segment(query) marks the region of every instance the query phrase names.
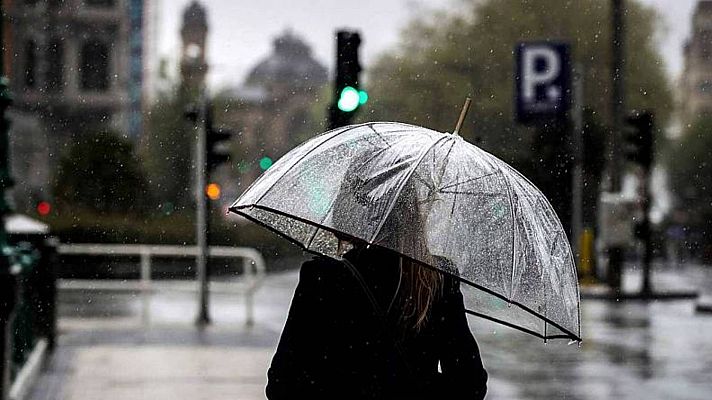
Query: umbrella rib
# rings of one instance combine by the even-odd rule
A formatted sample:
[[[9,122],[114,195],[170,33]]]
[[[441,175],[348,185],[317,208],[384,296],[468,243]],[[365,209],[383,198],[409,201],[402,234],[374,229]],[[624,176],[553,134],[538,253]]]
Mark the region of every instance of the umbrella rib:
[[[316,228],[314,232],[311,236],[306,247],[308,251],[316,235],[321,228],[319,227],[323,225],[325,220],[333,208],[335,203],[335,199],[332,199],[331,203],[329,207],[324,214],[324,215],[320,220],[319,224],[314,226]]]
[[[416,173],[414,178],[418,180],[424,185],[431,191],[434,189],[434,185],[430,182],[418,174]]]
[[[443,164],[440,170],[439,176],[438,179],[438,184],[440,184],[442,180],[445,173],[446,168],[448,164],[450,154],[452,151],[457,141],[453,141],[452,144],[443,158]],[[435,164],[435,154],[433,151],[433,167]]]
[[[257,200],[253,204],[258,204],[277,184],[283,177],[287,174],[298,164],[305,158],[314,151],[319,148],[327,142],[343,134],[344,133],[365,125],[366,124],[361,124],[357,125],[352,125],[347,127],[339,132],[336,133],[332,136],[327,138],[320,143],[315,146],[304,154],[296,161],[280,176],[274,181],[272,185],[267,188]]]
[[[544,282],[544,317],[548,319],[548,295],[550,290],[547,289],[546,281],[544,278],[545,275],[542,270],[542,279]],[[557,232],[556,236],[554,238],[553,244],[550,250],[549,258],[551,259],[553,256],[558,237],[561,235],[561,232]],[[547,323],[544,319],[544,339],[546,343],[547,327]],[[553,287],[550,289],[553,290]]]
[[[482,193],[478,192],[460,191],[441,191],[438,193],[445,194],[460,194],[476,196],[493,197],[500,197],[504,196],[503,194],[499,193]]]
[[[453,149],[455,144],[457,143],[454,140],[448,151],[443,159],[444,161],[443,165],[441,169],[440,179],[442,179],[442,175],[443,175],[447,165],[447,161],[449,160],[449,156]],[[433,152],[433,165],[435,165],[435,155]]]
[[[500,174],[501,174],[501,170],[497,171],[486,174],[481,176],[475,177],[459,182],[452,183],[442,187],[439,189],[440,191],[454,187],[460,185],[476,181],[493,175]]]
[[[511,271],[510,286],[509,301],[513,300],[514,286],[514,281],[516,262],[516,240],[518,229],[516,221],[516,210],[514,204],[511,187],[509,182],[506,178],[502,169],[498,166],[504,182],[507,189],[507,195],[510,205],[510,213],[512,224],[512,251]]]
[[[388,148],[391,148],[392,146],[376,129],[372,126],[375,124],[371,123],[367,124],[367,125],[376,135],[379,138],[386,144]]]
[[[566,335],[553,335],[549,337],[544,336],[540,333],[533,330],[516,325],[483,313],[477,312],[472,310],[466,309],[465,313],[481,318],[486,319],[505,326],[531,335],[544,340],[549,339],[555,339],[559,338],[564,339],[572,339],[572,336]]]
[[[391,202],[387,211],[382,219],[373,235],[367,243],[372,244],[380,232],[383,226],[390,215],[395,205],[396,201],[406,184],[410,179],[413,174],[427,154],[427,153],[433,149],[436,145],[445,140],[454,140],[455,136],[443,136],[436,140],[426,149],[423,152],[419,157],[417,161],[409,172],[401,184]]]
[[[457,199],[457,193],[456,191],[453,197],[453,201],[451,211],[451,218],[454,214],[454,212]],[[458,179],[459,175],[459,170],[457,170],[456,180]]]

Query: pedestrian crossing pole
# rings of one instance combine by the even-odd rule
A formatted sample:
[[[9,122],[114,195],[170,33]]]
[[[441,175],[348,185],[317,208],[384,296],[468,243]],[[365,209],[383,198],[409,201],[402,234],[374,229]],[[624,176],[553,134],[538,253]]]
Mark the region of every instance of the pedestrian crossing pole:
[[[612,129],[609,133],[607,143],[606,184],[609,192],[618,193],[621,189],[621,161],[620,146],[624,109],[625,111],[624,66],[625,55],[624,50],[625,31],[624,18],[624,0],[611,0],[612,39],[611,60],[612,88],[611,109]],[[619,293],[621,289],[624,249],[621,245],[614,245],[607,249],[608,257],[607,280],[609,286],[615,293]]]
[[[197,108],[197,122],[194,126],[196,130],[196,149],[195,162],[196,180],[195,184],[196,206],[196,245],[197,249],[196,262],[196,274],[198,286],[198,314],[196,320],[196,325],[205,326],[210,323],[209,310],[209,290],[207,258],[208,254],[207,231],[207,201],[205,193],[207,166],[207,155],[206,151],[207,137],[206,121],[207,113],[207,105],[205,93],[200,96]]]
[[[582,267],[583,261],[582,243],[583,227],[583,156],[584,152],[583,135],[583,118],[582,114],[583,102],[583,72],[580,64],[575,64],[574,69],[572,89],[573,91],[571,121],[571,130],[573,157],[571,220],[571,232],[572,236],[571,240],[578,269],[579,275],[579,280],[592,278],[589,276],[584,276],[591,271]]]

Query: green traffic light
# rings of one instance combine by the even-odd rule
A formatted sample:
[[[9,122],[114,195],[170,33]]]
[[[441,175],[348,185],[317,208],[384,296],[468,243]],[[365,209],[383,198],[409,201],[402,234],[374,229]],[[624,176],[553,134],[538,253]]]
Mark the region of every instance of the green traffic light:
[[[368,100],[368,95],[366,91],[360,90],[359,93],[359,104],[361,105],[365,104]]]
[[[361,96],[358,90],[350,86],[346,86],[342,91],[339,99],[337,103],[337,106],[341,111],[348,112],[354,111],[361,103]]]
[[[262,158],[261,158],[259,162],[259,164],[260,168],[264,171],[268,169],[272,166],[273,162],[271,158],[266,156]]]

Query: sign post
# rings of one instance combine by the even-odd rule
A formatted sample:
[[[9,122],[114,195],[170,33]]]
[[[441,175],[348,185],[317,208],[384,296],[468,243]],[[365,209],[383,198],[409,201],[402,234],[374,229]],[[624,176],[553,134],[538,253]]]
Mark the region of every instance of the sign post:
[[[581,89],[580,80],[574,88],[570,47],[567,43],[552,41],[528,41],[518,43],[515,48],[515,115],[518,123],[535,127],[537,134],[533,147],[539,160],[533,180],[548,198],[557,212],[577,254],[581,231],[582,152]]]

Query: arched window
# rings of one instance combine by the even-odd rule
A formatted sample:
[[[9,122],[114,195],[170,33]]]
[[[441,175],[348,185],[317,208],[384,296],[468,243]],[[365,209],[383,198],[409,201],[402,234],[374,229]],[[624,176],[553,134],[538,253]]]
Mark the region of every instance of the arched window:
[[[32,88],[36,87],[36,71],[37,67],[36,50],[36,44],[34,40],[28,40],[25,46],[24,79],[24,83],[27,88]]]
[[[91,40],[84,43],[81,50],[81,65],[80,80],[82,89],[88,90],[103,91],[107,90],[109,86],[109,62],[110,62],[108,46],[103,42],[96,40]]]
[[[62,41],[56,38],[51,40],[47,49],[47,53],[46,57],[48,66],[46,77],[47,89],[50,91],[60,91],[63,84],[64,62],[64,50]]]

